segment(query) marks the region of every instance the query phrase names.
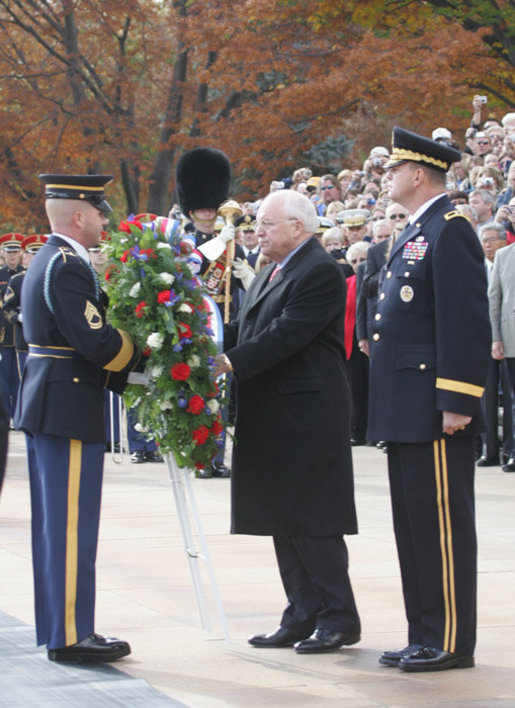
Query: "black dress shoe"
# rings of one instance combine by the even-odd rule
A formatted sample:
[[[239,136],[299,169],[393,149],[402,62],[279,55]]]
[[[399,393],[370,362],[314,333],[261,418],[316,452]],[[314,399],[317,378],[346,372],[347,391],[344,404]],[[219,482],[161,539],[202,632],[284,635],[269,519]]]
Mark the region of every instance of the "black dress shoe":
[[[278,627],[274,633],[255,635],[248,639],[248,643],[255,647],[266,648],[275,648],[290,647],[300,640],[304,639],[309,636],[309,632],[300,633],[297,631],[282,627]]]
[[[422,647],[417,651],[401,658],[398,665],[401,670],[405,672],[424,672],[445,670],[455,668],[466,668],[473,667],[475,663],[473,656],[466,656],[455,653],[451,653],[432,647]]]
[[[403,649],[396,651],[384,651],[379,659],[379,663],[383,665],[397,667],[399,663],[404,656],[408,656],[415,652],[423,646],[419,644],[410,644]]]
[[[137,464],[142,463],[145,461],[145,457],[144,452],[143,450],[136,450],[130,454],[130,461]]]
[[[296,643],[294,647],[297,653],[317,653],[334,651],[339,649],[345,645],[351,645],[359,642],[361,638],[359,633],[354,634],[350,633],[334,631],[323,628],[317,628],[310,637]]]
[[[499,457],[490,457],[482,456],[477,460],[476,464],[478,467],[482,467],[497,466],[500,464],[499,461]]]
[[[154,462],[158,463],[163,462],[163,458],[158,452],[154,451],[148,451],[144,453],[144,457],[145,461],[150,462]]]
[[[231,469],[224,464],[225,463],[213,461],[212,464],[212,476],[215,477],[229,478],[231,475]]]
[[[52,649],[48,651],[48,659],[52,661],[67,663],[71,662],[86,663],[92,663],[111,662],[126,656],[131,653],[130,645],[125,641],[114,638],[104,637],[97,634],[92,634],[77,643],[63,648]]]
[[[515,458],[512,458],[508,459],[507,463],[502,466],[502,468],[504,472],[515,472]]]

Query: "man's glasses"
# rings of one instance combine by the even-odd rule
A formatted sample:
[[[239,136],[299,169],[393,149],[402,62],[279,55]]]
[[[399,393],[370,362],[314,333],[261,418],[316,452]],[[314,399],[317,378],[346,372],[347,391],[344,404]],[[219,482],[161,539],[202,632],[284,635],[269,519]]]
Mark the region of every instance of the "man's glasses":
[[[330,185],[326,186],[322,186],[320,189],[320,191],[323,191],[333,189],[337,189],[339,188],[334,185]]]
[[[255,225],[255,230],[258,231],[258,230],[267,231],[274,227],[275,225],[289,221],[297,221],[297,218],[288,218],[286,219],[282,219],[275,221],[269,221],[263,220],[265,221],[256,220]]]
[[[490,141],[488,140],[477,140],[477,144],[480,145],[490,145]]]
[[[403,213],[400,213],[396,214],[390,214],[388,218],[391,220],[400,219],[407,219],[408,215]]]

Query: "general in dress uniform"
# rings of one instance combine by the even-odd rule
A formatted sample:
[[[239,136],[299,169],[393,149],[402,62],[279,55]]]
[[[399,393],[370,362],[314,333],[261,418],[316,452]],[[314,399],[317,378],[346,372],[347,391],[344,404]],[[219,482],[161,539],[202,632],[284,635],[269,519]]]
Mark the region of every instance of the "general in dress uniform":
[[[394,526],[408,623],[408,646],[401,650],[384,652],[379,662],[409,671],[432,671],[473,666],[476,631],[476,540],[474,506],[474,436],[478,430],[479,405],[486,379],[491,341],[483,252],[469,220],[456,212],[445,193],[445,175],[451,164],[460,159],[459,151],[395,126],[393,133],[393,148],[388,165],[390,197],[407,208],[411,216],[409,224],[394,243],[382,274],[371,342],[369,440],[386,440]]]
[[[98,246],[110,207],[105,198],[104,187],[111,179],[111,175],[39,175],[46,186],[46,210],[53,232],[34,258],[24,280],[21,301],[24,334],[28,344],[28,355],[21,383],[14,424],[30,436],[29,467],[32,508],[32,533],[37,644],[47,644],[49,659],[59,661],[111,661],[130,653],[128,642],[104,637],[94,633],[95,571],[104,454],[103,389],[108,388],[118,393],[123,391],[128,373],[138,364],[139,356],[128,334],[107,324],[105,317],[107,302],[89,260],[87,248]]]

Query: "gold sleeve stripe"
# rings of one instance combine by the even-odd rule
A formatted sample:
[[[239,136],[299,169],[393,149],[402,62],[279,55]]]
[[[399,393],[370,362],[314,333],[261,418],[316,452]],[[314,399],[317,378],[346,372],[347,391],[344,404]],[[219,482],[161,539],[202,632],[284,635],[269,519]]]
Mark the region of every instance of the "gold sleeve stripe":
[[[103,368],[107,370],[116,372],[121,371],[128,365],[134,353],[134,346],[132,341],[128,334],[122,330],[118,329],[118,331],[122,339],[122,345],[120,350],[116,356],[111,361],[106,364]]]
[[[479,398],[483,395],[484,387],[479,386],[465,382],[438,377],[436,380],[436,388]]]
[[[77,640],[76,615],[77,579],[78,567],[78,533],[79,511],[79,499],[81,476],[82,454],[82,442],[71,438],[70,443],[68,478],[67,511],[66,546],[65,575],[65,627],[66,645],[76,644]]]

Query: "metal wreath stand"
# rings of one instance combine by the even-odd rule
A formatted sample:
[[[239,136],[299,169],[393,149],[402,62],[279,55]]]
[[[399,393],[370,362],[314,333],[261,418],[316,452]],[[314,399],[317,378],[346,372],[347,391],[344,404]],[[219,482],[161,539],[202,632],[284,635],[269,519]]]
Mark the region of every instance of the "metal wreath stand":
[[[208,633],[212,632],[212,626],[207,605],[206,593],[202,583],[199,561],[204,561],[207,571],[218,616],[226,642],[230,641],[228,625],[207,544],[190,477],[190,470],[179,467],[172,453],[166,453],[164,457],[174,497],[175,505],[179,522],[193,587],[198,608],[202,629]],[[114,440],[114,411],[115,405],[114,394],[110,391],[111,435],[111,440]],[[131,373],[129,382],[145,384],[144,375]],[[119,465],[123,459],[123,447],[119,453],[114,452],[113,445],[112,460]],[[121,434],[123,401],[119,396],[118,405],[118,412]]]

